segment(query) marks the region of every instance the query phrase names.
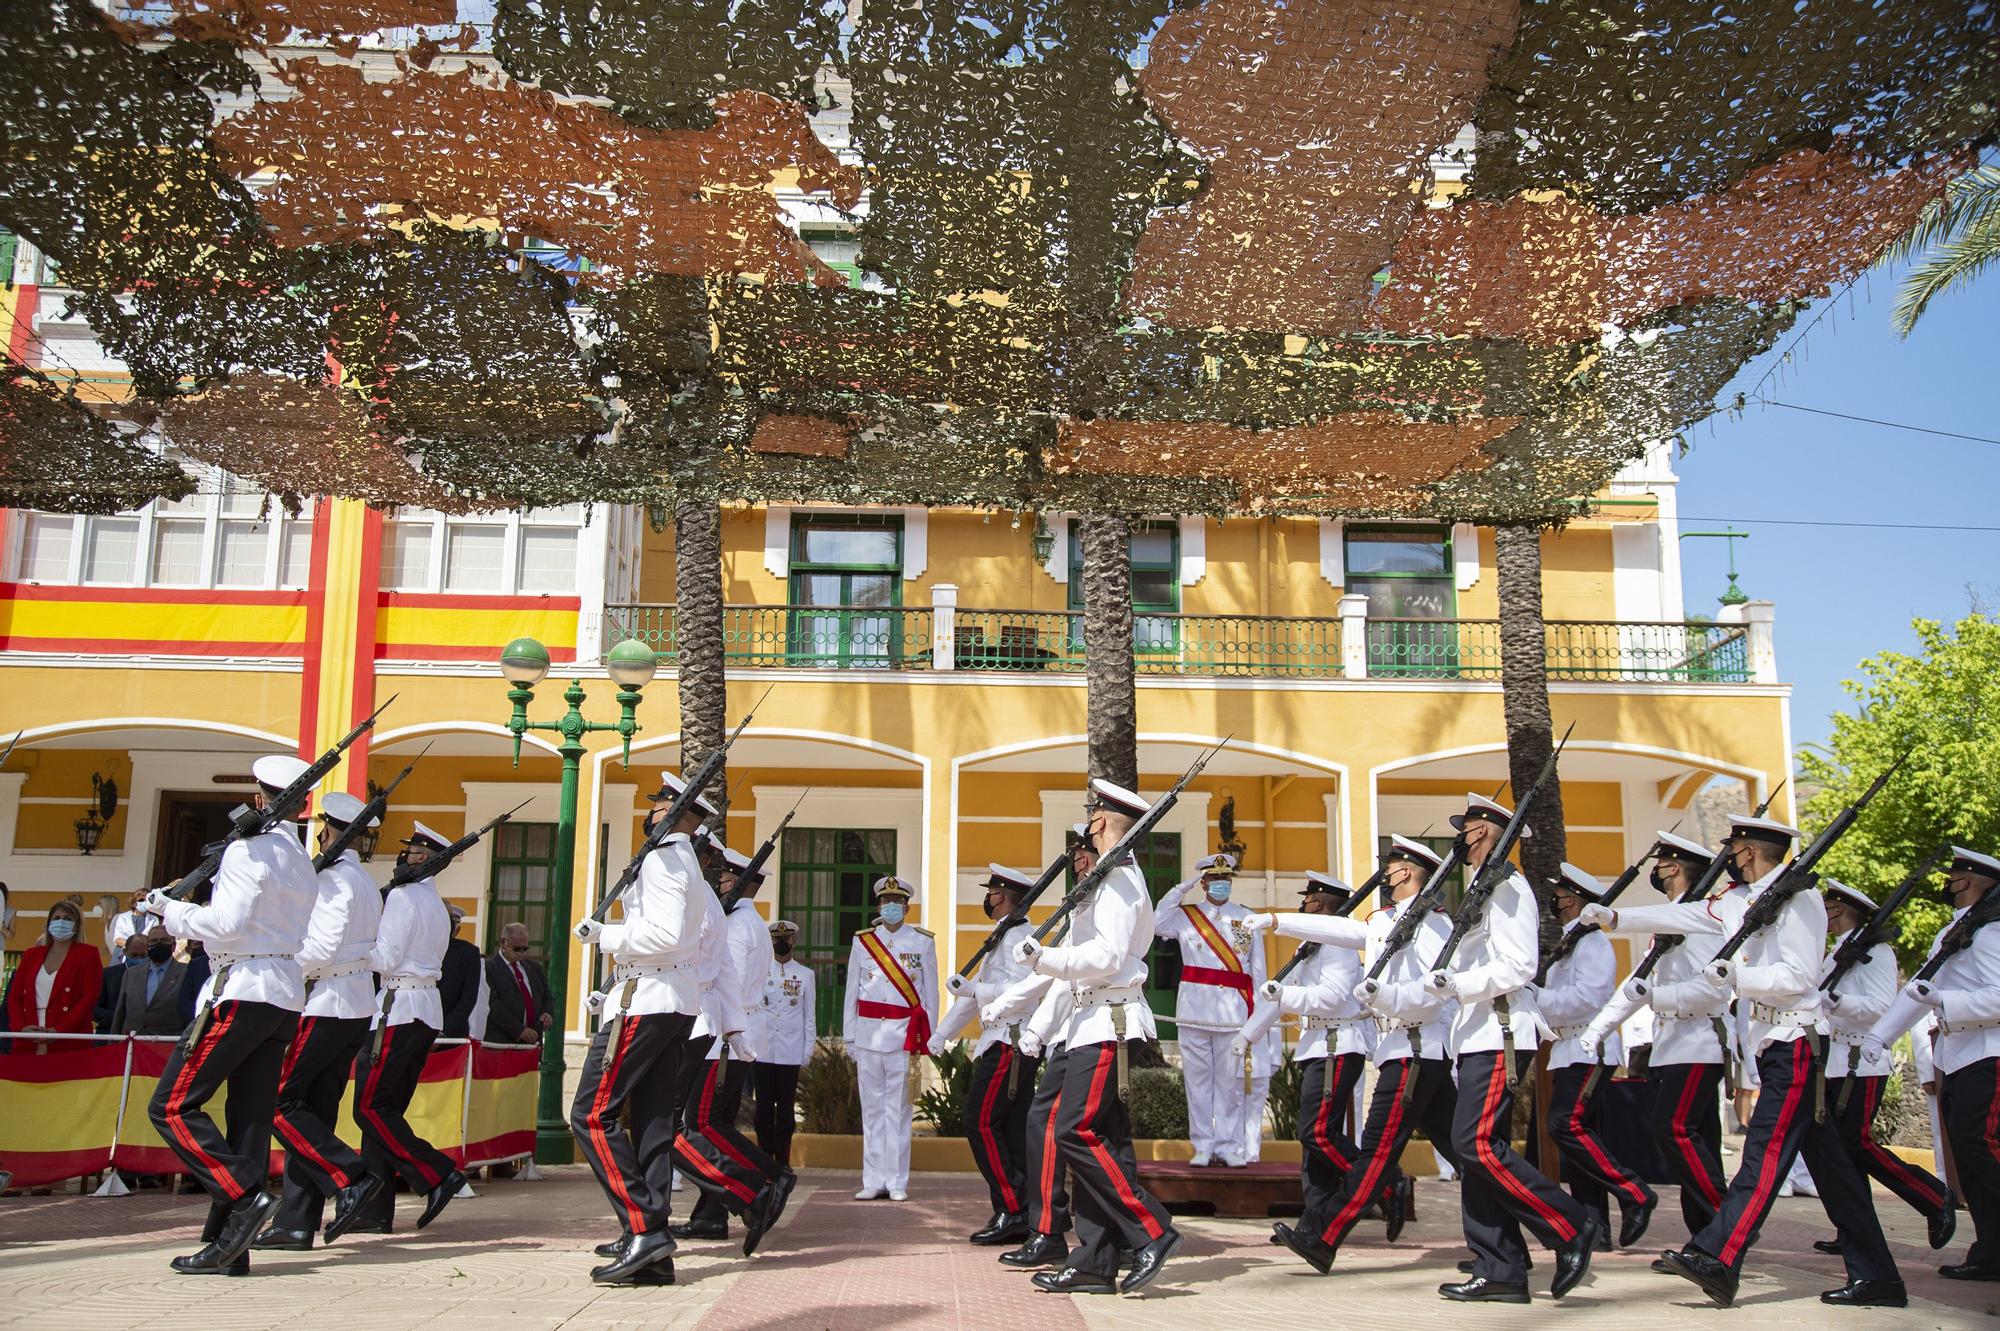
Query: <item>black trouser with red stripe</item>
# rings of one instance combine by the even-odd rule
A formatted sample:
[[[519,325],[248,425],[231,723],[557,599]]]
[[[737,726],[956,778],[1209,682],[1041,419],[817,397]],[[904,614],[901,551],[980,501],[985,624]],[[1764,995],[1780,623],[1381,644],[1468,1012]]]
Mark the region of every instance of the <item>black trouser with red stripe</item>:
[[[1971,1214],[1976,1236],[1965,1261],[1976,1267],[2000,1267],[2000,1060],[1985,1058],[1941,1077],[1940,1117],[1953,1151],[1961,1192]]]
[[[1309,1059],[1301,1063],[1302,1079],[1297,1120],[1297,1136],[1302,1146],[1301,1169],[1302,1190],[1307,1211],[1324,1206],[1337,1192],[1343,1179],[1357,1162],[1359,1150],[1344,1130],[1353,1091],[1366,1060],[1360,1052],[1351,1052],[1340,1056]],[[1384,1182],[1392,1185],[1396,1176],[1392,1173]]]
[[[1812,1038],[1768,1044],[1757,1056],[1760,1090],[1744,1139],[1742,1159],[1714,1219],[1690,1240],[1689,1244],[1739,1272],[1798,1154],[1803,1153],[1825,1211],[1842,1233],[1842,1257],[1850,1280],[1891,1280],[1900,1278],[1876,1215],[1868,1185],[1847,1155],[1835,1122],[1815,1122],[1817,1051]]]
[[[1721,1127],[1718,1091],[1723,1069],[1720,1063],[1654,1064],[1649,1066],[1648,1079],[1654,1090],[1649,1114],[1653,1132],[1679,1184],[1680,1204],[1687,1232],[1692,1236],[1709,1223],[1719,1207],[1726,1181],[1720,1164]]]
[[[1035,1091],[1038,1060],[1026,1058],[1006,1042],[995,1040],[975,1060],[962,1121],[976,1164],[988,1186],[993,1210],[1011,1214],[1026,1210],[1027,1129],[1029,1112]]]
[[[366,1213],[370,1220],[390,1221],[394,1210],[393,1182],[398,1173],[413,1192],[429,1192],[456,1168],[451,1159],[415,1133],[406,1116],[438,1032],[422,1020],[381,1027],[379,1051],[371,1031],[355,1064],[355,1119],[362,1132],[362,1155],[368,1170],[385,1182]]]
[[[735,1124],[752,1063],[734,1058],[707,1061],[682,1110],[682,1128],[674,1149],[702,1194],[690,1217],[697,1222],[725,1222],[728,1210],[743,1211],[766,1183],[776,1181],[784,1171],[777,1161],[742,1134]]]
[[[262,1189],[269,1175],[269,1149],[280,1078],[298,1013],[261,1002],[226,1000],[216,1003],[192,1049],[185,1038],[174,1047],[149,1105],[149,1116],[155,1128],[218,1205],[234,1204]],[[228,1133],[225,1137],[203,1107],[225,1085]]]
[[[277,1097],[275,1127],[286,1150],[283,1196],[272,1225],[281,1230],[309,1231],[319,1229],[325,1197],[356,1182],[367,1169],[362,1155],[339,1139],[333,1128],[356,1058],[369,1032],[369,1018],[302,1017],[287,1055]]]
[[[1065,1074],[1068,1050],[1060,1045],[1045,1054],[1026,1120],[1026,1172],[1030,1223],[1036,1232],[1053,1235],[1067,1234],[1071,1227],[1066,1174],[1057,1137],[1057,1116]]]
[[[572,1132],[611,1204],[622,1228],[634,1233],[650,1233],[664,1228],[670,1220],[670,1147],[677,1125],[673,1107],[681,1062],[686,1055],[693,1015],[652,1013],[625,1016],[604,1023],[594,1036],[582,1068],[570,1116]],[[618,1119],[629,1106],[629,1132]]]
[[[1602,1076],[1596,1093],[1586,1098],[1583,1091],[1592,1071],[1592,1064],[1577,1064],[1552,1071],[1552,1089],[1546,1116],[1551,1136],[1558,1148],[1571,1193],[1591,1215],[1605,1215],[1608,1198],[1615,1198],[1622,1210],[1649,1205],[1657,1199],[1651,1187],[1612,1156],[1602,1137]]]
[[[1859,1172],[1878,1181],[1918,1213],[1930,1218],[1945,1207],[1947,1188],[1940,1178],[1900,1158],[1873,1138],[1872,1129],[1887,1076],[1865,1076],[1854,1081],[1841,1107],[1842,1092],[1849,1087],[1850,1078],[1829,1079],[1826,1091],[1828,1109],[1838,1111],[1838,1132],[1849,1157]]]
[[[1118,1273],[1120,1251],[1141,1248],[1162,1237],[1171,1224],[1167,1211],[1139,1185],[1126,1105],[1119,1093],[1116,1074],[1117,1042],[1072,1046],[1064,1062],[1061,1096],[1056,1112],[1056,1129],[1062,1161],[1069,1169],[1073,1188],[1072,1211],[1079,1244],[1070,1254],[1071,1267],[1109,1280]],[[1139,1049],[1143,1041],[1131,1040],[1127,1049]]]
[[[786,1168],[790,1168],[790,1151],[796,1128],[796,1094],[800,1071],[799,1064],[772,1063],[759,1060],[752,1068],[752,1083],[754,1098],[754,1129],[758,1147]]]
[[[1356,1160],[1335,1191],[1318,1204],[1309,1202],[1299,1225],[1301,1232],[1317,1233],[1323,1242],[1336,1249],[1370,1206],[1400,1177],[1400,1154],[1417,1128],[1422,1127],[1434,1148],[1462,1172],[1451,1139],[1457,1097],[1450,1064],[1445,1059],[1391,1059],[1380,1064]],[[1405,1101],[1405,1087],[1414,1075],[1415,1084]]]
[[[1499,1283],[1525,1284],[1527,1251],[1522,1235],[1523,1226],[1550,1249],[1574,1243],[1588,1216],[1582,1206],[1514,1151],[1510,1141],[1514,1099],[1502,1050],[1463,1053],[1458,1060],[1458,1094],[1451,1138],[1462,1170],[1461,1206],[1465,1237],[1475,1256],[1474,1274]],[[1515,1053],[1515,1077],[1524,1076],[1533,1059],[1532,1049]]]

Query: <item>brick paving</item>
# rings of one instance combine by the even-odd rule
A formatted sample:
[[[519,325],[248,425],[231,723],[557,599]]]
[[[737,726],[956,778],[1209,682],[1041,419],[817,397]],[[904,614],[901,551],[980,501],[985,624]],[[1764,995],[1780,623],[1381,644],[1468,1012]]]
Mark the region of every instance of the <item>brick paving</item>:
[[[1266,1222],[1183,1217],[1188,1244],[1155,1286],[1139,1298],[1050,1297],[961,1238],[986,1218],[983,1188],[968,1175],[917,1176],[909,1204],[852,1201],[852,1175],[808,1170],[782,1226],[747,1263],[733,1243],[683,1244],[674,1289],[598,1289],[588,1283],[589,1248],[611,1232],[601,1194],[581,1167],[547,1171],[542,1182],[481,1181],[424,1233],[356,1237],[312,1254],[258,1254],[248,1280],[174,1277],[166,1259],[194,1247],[205,1203],[149,1191],[118,1200],[70,1196],[0,1199],[0,1326],[88,1327],[97,1331],[197,1322],[204,1327],[363,1330],[455,1326],[655,1328],[745,1331],[949,1328],[1013,1331],[1084,1327],[1092,1331],[1248,1330],[1333,1324],[1401,1328],[1417,1317],[1512,1329],[1548,1318],[1618,1327],[1745,1325],[1958,1328],[2000,1326],[2000,1287],[1942,1281],[1917,1217],[1884,1193],[1877,1198],[1914,1300],[1907,1312],[1840,1313],[1817,1304],[1815,1293],[1839,1282],[1839,1263],[1809,1248],[1828,1228],[1816,1200],[1781,1200],[1752,1257],[1738,1310],[1713,1310],[1690,1285],[1646,1270],[1655,1248],[1599,1256],[1589,1283],[1558,1305],[1545,1298],[1546,1253],[1534,1274],[1538,1296],[1532,1308],[1461,1309],[1440,1303],[1434,1291],[1463,1252],[1457,1232],[1455,1188],[1428,1180],[1421,1185],[1420,1216],[1394,1248],[1382,1243],[1379,1225],[1364,1223],[1331,1277],[1320,1277],[1268,1242]],[[1670,1188],[1654,1236],[1661,1246],[1682,1238]],[[403,1198],[402,1221],[413,1221],[412,1200]]]

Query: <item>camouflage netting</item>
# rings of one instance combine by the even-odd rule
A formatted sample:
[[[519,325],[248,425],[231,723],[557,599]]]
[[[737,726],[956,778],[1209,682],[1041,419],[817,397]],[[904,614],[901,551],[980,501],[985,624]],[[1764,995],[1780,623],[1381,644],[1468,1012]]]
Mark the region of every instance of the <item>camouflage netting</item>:
[[[1997,135],[2000,52],[1994,5],[1953,0],[1620,0],[967,0],[890,5],[840,0],[500,0],[487,28],[432,0],[29,0],[0,12],[0,223],[38,245],[127,377],[81,387],[122,404],[116,422],[85,415],[60,352],[29,333],[10,338],[2,500],[55,508],[112,509],[183,484],[178,467],[150,460],[132,425],[289,498],[324,492],[448,509],[597,500],[670,504],[680,490],[745,499],[1192,513],[1404,514],[1490,521],[1556,520],[1648,444],[1707,414],[1737,366],[1775,341],[1801,306],[1855,276]],[[846,234],[858,280],[816,255],[798,226]]]

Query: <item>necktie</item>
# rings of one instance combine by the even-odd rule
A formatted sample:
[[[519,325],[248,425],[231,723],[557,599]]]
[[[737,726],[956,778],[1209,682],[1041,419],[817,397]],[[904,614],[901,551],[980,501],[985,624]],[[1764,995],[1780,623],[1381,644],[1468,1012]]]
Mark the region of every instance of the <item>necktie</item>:
[[[533,997],[522,968],[518,962],[509,961],[521,994],[525,1022],[532,1025],[537,1018]]]

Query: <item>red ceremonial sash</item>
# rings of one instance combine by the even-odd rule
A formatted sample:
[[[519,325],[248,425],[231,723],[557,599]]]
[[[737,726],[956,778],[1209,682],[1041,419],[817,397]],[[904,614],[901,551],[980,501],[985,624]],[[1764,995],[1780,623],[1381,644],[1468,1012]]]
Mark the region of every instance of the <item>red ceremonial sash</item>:
[[[930,1018],[922,1004],[916,987],[895,957],[873,930],[869,929],[857,935],[865,949],[906,1002],[904,1007],[867,1000],[857,1000],[857,1015],[871,1018],[908,1020],[904,1049],[908,1052],[920,1052],[927,1049],[931,1033]]]
[[[1222,968],[1182,965],[1181,974],[1183,981],[1227,987],[1239,991],[1246,1003],[1246,1016],[1254,1012],[1254,994],[1249,977],[1238,957],[1211,920],[1195,906],[1182,905],[1181,908],[1209,948],[1222,963]]]

